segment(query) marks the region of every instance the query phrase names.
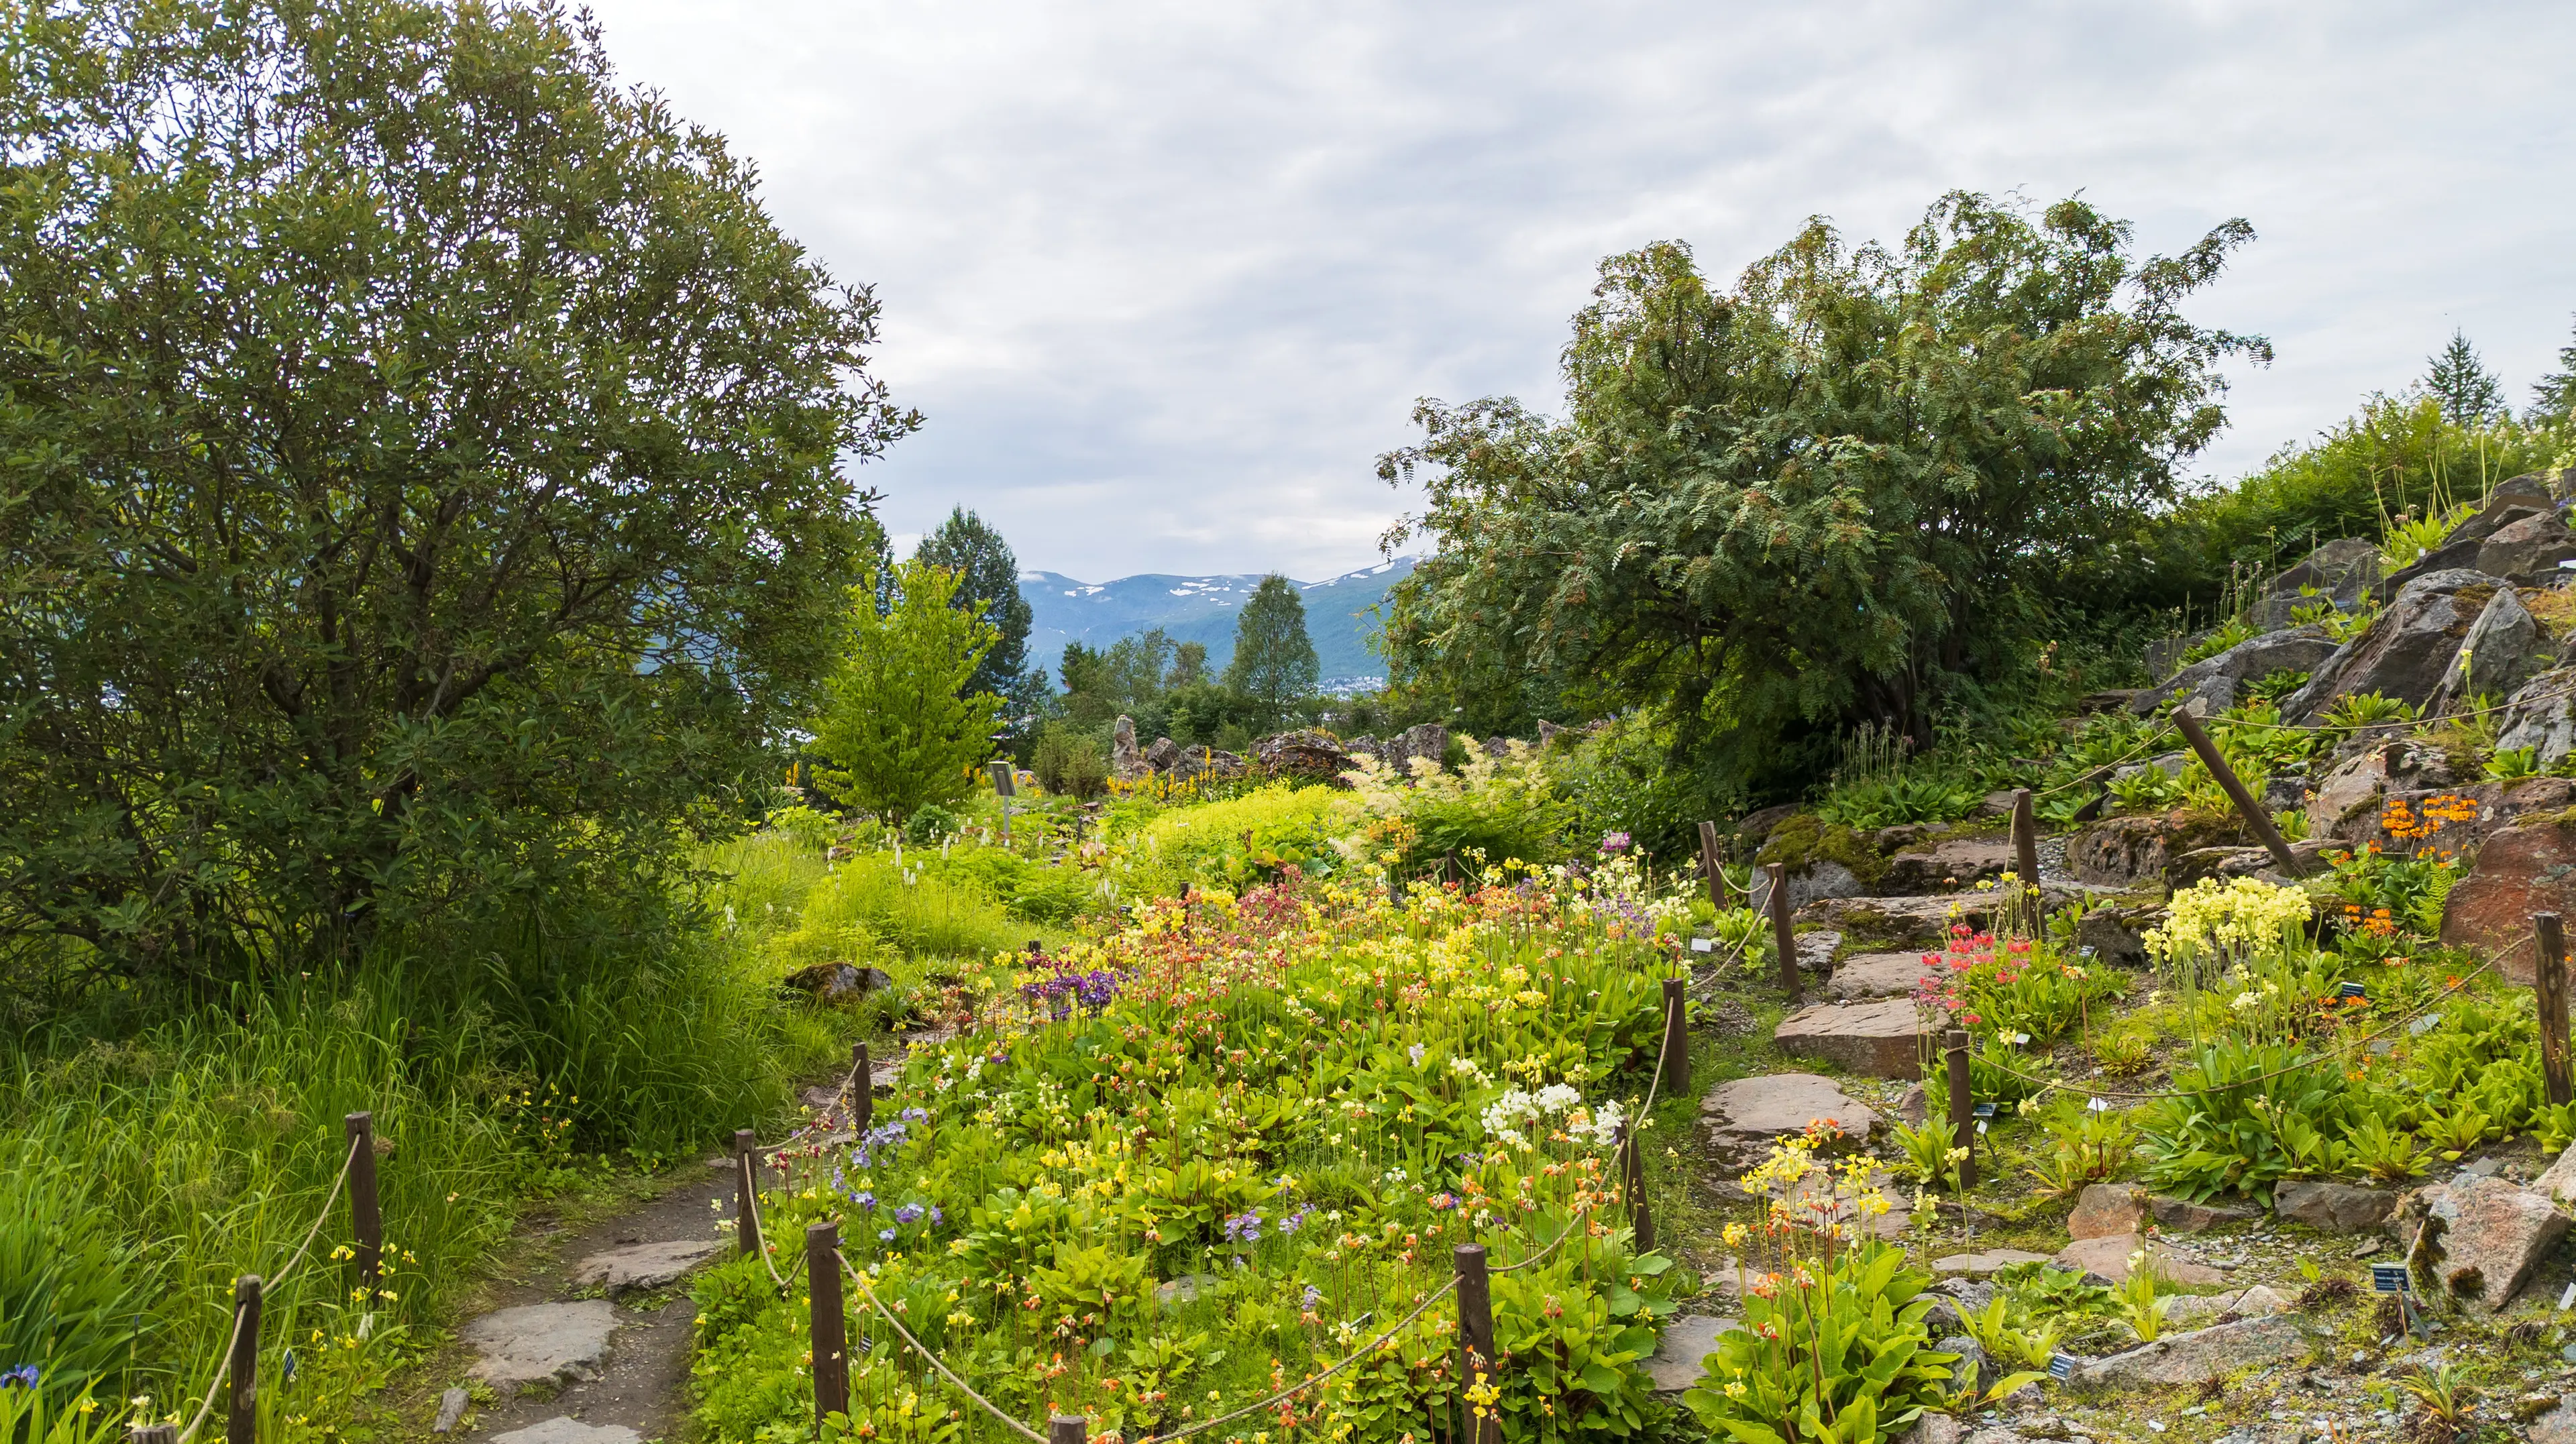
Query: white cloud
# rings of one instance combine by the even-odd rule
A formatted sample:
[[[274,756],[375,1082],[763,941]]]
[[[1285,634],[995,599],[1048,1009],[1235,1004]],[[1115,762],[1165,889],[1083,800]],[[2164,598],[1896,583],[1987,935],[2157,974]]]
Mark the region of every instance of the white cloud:
[[[1893,238],[1948,187],[2052,198],[2080,189],[2165,251],[2240,213],[2263,235],[2195,314],[2275,339],[2279,364],[2239,378],[2232,429],[2206,466],[2230,472],[2344,414],[2364,390],[2402,385],[2460,324],[2521,399],[2564,342],[2576,291],[2564,57],[2576,51],[2576,12],[2559,6],[1901,4],[1080,6],[598,0],[611,51],[627,81],[655,86],[763,166],[773,211],[844,278],[876,282],[888,312],[877,368],[931,424],[870,470],[894,530],[920,531],[963,502],[1004,528],[1026,565],[1089,578],[1144,571],[1334,574],[1375,561],[1375,537],[1406,501],[1374,480],[1373,456],[1408,439],[1412,399],[1510,392],[1552,407],[1555,355],[1600,255],[1680,236],[1722,277],[1827,213],[1853,238]]]

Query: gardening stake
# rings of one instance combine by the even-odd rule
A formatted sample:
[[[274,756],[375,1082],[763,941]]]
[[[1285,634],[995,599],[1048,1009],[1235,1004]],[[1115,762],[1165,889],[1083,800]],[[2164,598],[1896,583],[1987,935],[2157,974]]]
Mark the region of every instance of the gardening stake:
[[[1486,1250],[1481,1244],[1463,1244],[1453,1248],[1453,1265],[1457,1279],[1458,1331],[1460,1354],[1459,1378],[1463,1388],[1474,1388],[1491,1369],[1494,1350]],[[1498,1437],[1498,1422],[1486,1408],[1469,1401],[1466,1405],[1464,1444],[1494,1444]]]
[[[1662,983],[1665,1009],[1664,1064],[1661,1074],[1661,1084],[1677,1093],[1687,1093],[1691,1086],[1691,1066],[1686,1011],[1685,980],[1671,977]]]
[[[1973,1119],[1968,1049],[1970,1036],[1964,1029],[1952,1028],[1946,1034],[1946,1061],[1952,1143],[1954,1149],[1964,1148],[1968,1153],[1958,1166],[1964,1209],[1964,1193],[1975,1185],[1976,1174]]]
[[[1772,918],[1782,984],[1792,1006],[1799,1006],[1803,1001],[1785,874],[1785,863],[1772,863],[1764,866],[1770,887],[1768,903]]]
[[[845,1315],[842,1278],[837,1259],[838,1241],[837,1225],[827,1221],[810,1224],[805,1234],[810,1295],[809,1326],[817,1436],[827,1416],[837,1413],[846,1417],[850,1409]]]
[[[2571,1077],[2570,1062],[2566,950],[2560,915],[2554,912],[2540,912],[2533,917],[2540,952],[2535,980],[2541,1041],[2542,1063],[2548,1100],[2553,1106],[2571,1102]]]
[[[345,1116],[346,1135],[352,1151],[349,1186],[352,1211],[353,1246],[360,1288],[365,1292],[365,1306],[372,1309],[377,1300],[377,1289],[381,1276],[382,1235],[371,1112],[359,1112]]]
[[[873,1114],[873,1086],[871,1056],[868,1043],[853,1044],[854,1073],[849,1104],[851,1124],[854,1134],[863,1136],[871,1129]]]
[[[125,1438],[127,1444],[178,1444],[179,1431],[177,1424],[128,1424]]]
[[[2036,892],[2040,886],[2040,880],[2035,819],[2031,792],[2027,788],[2015,790],[2012,797],[2011,826],[2020,885],[2025,891]]]
[[[735,1135],[737,1186],[737,1231],[739,1251],[746,1256],[758,1255],[761,1250],[760,1228],[756,1215],[757,1169],[757,1140],[752,1129],[739,1129]]]
[[[2177,711],[2171,717],[2196,755],[2224,790],[2258,840],[2269,850],[2283,875],[2291,877],[2301,876],[2302,868],[2275,825],[2227,763],[2197,719],[2185,712]]]
[[[258,1340],[262,1295],[262,1279],[255,1274],[240,1276],[236,1288],[236,1326],[230,1353],[227,1444],[255,1444],[257,1429],[258,1377]]]
[[[1641,1254],[1655,1249],[1655,1234],[1651,1212],[1646,1202],[1641,1197],[1632,1210],[1632,1242],[1634,1251]]]
[[[1055,1415],[1050,1418],[1049,1444],[1085,1444],[1087,1424],[1085,1415]]]
[[[1698,824],[1701,858],[1706,876],[1708,893],[1713,909],[1723,911],[1728,908],[1730,888],[1724,873],[1716,825],[1713,821],[1703,820]]]

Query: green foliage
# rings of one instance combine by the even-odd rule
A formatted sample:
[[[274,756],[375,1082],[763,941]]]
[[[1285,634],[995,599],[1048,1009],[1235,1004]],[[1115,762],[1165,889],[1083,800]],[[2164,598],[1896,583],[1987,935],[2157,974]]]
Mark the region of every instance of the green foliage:
[[[974,790],[974,768],[994,754],[991,735],[1001,699],[964,690],[994,642],[995,632],[980,617],[951,605],[960,583],[959,574],[915,560],[898,566],[890,610],[879,614],[873,582],[850,589],[842,663],[825,684],[825,706],[813,725],[813,751],[832,765],[817,772],[823,791],[843,804],[906,819],[925,806],[961,800]]]
[[[2139,1138],[2135,1121],[2125,1110],[2092,1109],[2069,1094],[2059,1094],[2045,1107],[2040,1120],[2048,1139],[2049,1162],[2035,1171],[2050,1194],[2061,1196],[2089,1184],[2115,1179],[2128,1165]]]
[[[2140,1260],[2116,1291],[2115,1302],[2118,1316],[2140,1343],[2155,1343],[2160,1337],[2173,1301],[2160,1292],[2155,1272],[2150,1260]]]
[[[877,324],[870,293],[837,284],[762,211],[753,172],[651,95],[615,84],[594,33],[551,8],[435,5],[110,4],[14,10],[7,60],[13,200],[0,227],[0,684],[0,937],[77,937],[107,965],[238,975],[248,955],[317,946],[346,958],[370,931],[460,909],[495,915],[548,892],[658,885],[656,866],[729,813],[712,805],[810,699],[843,585],[877,532],[842,460],[872,456],[914,425],[860,369]]]
[[[962,690],[967,694],[985,693],[1012,698],[1027,664],[1026,640],[1032,624],[1032,610],[1019,589],[1019,568],[1014,552],[998,531],[962,505],[919,543],[916,560],[954,572],[959,580],[950,604],[979,618],[990,628],[995,639]]]
[[[1938,202],[1900,248],[1851,250],[1821,221],[1721,292],[1704,283],[1686,247],[1667,243],[1610,259],[1566,350],[1570,418],[1552,424],[1506,399],[1417,409],[1425,440],[1380,460],[1390,482],[1427,470],[1433,555],[1394,590],[1385,633],[1398,677],[1435,680],[1471,707],[1541,677],[1587,707],[1647,707],[1724,760],[1730,777],[1774,782],[1796,760],[1782,743],[1812,729],[1873,718],[1927,741],[1943,677],[1993,684],[2019,676],[2055,609],[2096,605],[2122,545],[2176,494],[2175,464],[2202,448],[2220,425],[2218,362],[2263,344],[2188,324],[2178,309],[2251,233],[2232,221],[2175,259],[2135,259],[2127,226],[2070,199],[2037,216],[1957,193]]]
[[[107,1444],[122,1437],[128,1418],[126,1409],[111,1401],[96,1401],[80,1389],[41,1383],[34,1387],[0,1387],[0,1437],[16,1444]],[[84,1402],[101,1405],[93,1411],[84,1411]]]
[[[1816,809],[1819,819],[1860,829],[1871,829],[1899,824],[1955,821],[1974,812],[1982,800],[1982,791],[1970,785],[1922,774],[1900,774],[1867,780],[1833,790]]]
[[[1787,1444],[1791,1441],[1873,1444],[1906,1434],[1926,1408],[1937,1407],[1957,1356],[1932,1351],[1923,1322],[1931,1301],[1919,1297],[1930,1276],[1908,1265],[1902,1250],[1871,1242],[1855,1246],[1822,1268],[1814,1285],[1785,1284],[1747,1294],[1745,1322],[1720,1336],[1704,1376],[1682,1399],[1703,1426],[1736,1444]]]
[[[1104,749],[1095,738],[1061,722],[1051,722],[1040,730],[1032,765],[1039,785],[1047,792],[1080,800],[1094,799],[1106,792],[1110,765]]]
[[[2499,378],[2485,367],[2463,331],[2457,328],[2443,351],[2430,359],[2427,373],[2421,384],[2422,393],[2438,405],[2444,421],[2456,426],[2472,426],[2496,420],[2504,411],[2502,386]]]
[[[2345,1140],[2351,1165],[2374,1179],[2384,1182],[2395,1182],[2414,1176],[2422,1165],[2417,1143],[2408,1134],[2390,1127],[2387,1121],[2374,1112],[2345,1127]]]
[[[2374,691],[2342,694],[2327,708],[2320,720],[2325,726],[2344,729],[2355,729],[2384,723],[2411,721],[2419,715],[2418,709],[2398,698],[2391,698]]]
[[[1946,1112],[1928,1112],[1924,1123],[1918,1126],[1899,1121],[1894,1126],[1905,1170],[1916,1181],[1928,1187],[1956,1188],[1956,1162],[1953,1158],[1953,1129]]]
[[[92,1391],[114,1393],[114,1382],[131,1360],[150,1351],[162,1279],[140,1238],[121,1238],[111,1218],[77,1209],[78,1185],[65,1177],[62,1162],[46,1160],[23,1148],[0,1175],[0,1355],[14,1367],[36,1365],[44,1389],[55,1399],[72,1400]],[[15,1437],[0,1426],[0,1438]]]
[[[1569,831],[1578,838],[1597,838],[1611,832],[1628,832],[1638,847],[1659,858],[1673,860],[1697,856],[1699,820],[1723,818],[1741,809],[1734,797],[1709,795],[1681,752],[1670,729],[1643,717],[1620,717],[1577,738],[1559,737],[1543,759],[1561,794],[1575,811]]]
[[[2296,1046],[2226,1037],[2200,1046],[2175,1073],[2175,1086],[2184,1096],[2158,1099],[2144,1106],[2141,1128],[2149,1158],[2148,1180],[2185,1197],[2202,1201],[2228,1190],[2249,1192],[2284,1177],[2321,1175],[2338,1171],[2344,1161],[2343,1146],[2326,1135],[2327,1128],[2341,1134],[2347,1111],[2344,1076],[2331,1059],[2317,1057]]]
[[[1223,678],[1226,688],[1254,701],[1268,726],[1286,720],[1296,702],[1313,695],[1318,681],[1318,658],[1307,631],[1303,605],[1295,585],[1282,575],[1272,574],[1262,579],[1238,616],[1233,651]]]
[[[1239,887],[1274,877],[1283,866],[1294,865],[1310,875],[1334,871],[1343,858],[1335,843],[1350,830],[1358,810],[1350,794],[1323,787],[1301,787],[1273,783],[1225,800],[1162,811],[1145,809],[1127,814],[1132,821],[1116,824],[1110,872],[1129,896],[1176,896],[1187,882]]]
[[[2230,617],[2182,652],[2181,662],[2186,665],[2220,654],[2259,634],[2250,619],[2242,617]]]

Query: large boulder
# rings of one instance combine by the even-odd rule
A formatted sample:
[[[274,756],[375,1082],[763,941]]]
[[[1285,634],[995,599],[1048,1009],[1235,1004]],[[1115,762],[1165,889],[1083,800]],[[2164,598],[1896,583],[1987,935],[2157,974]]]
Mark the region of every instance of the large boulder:
[[[1423,723],[1408,729],[1386,743],[1386,760],[1395,771],[1409,775],[1413,759],[1424,759],[1436,764],[1444,763],[1449,739],[1448,729],[1443,724]]]
[[[2527,985],[2536,977],[2531,918],[2538,911],[2576,913],[2576,827],[2556,820],[2540,820],[2505,828],[2484,839],[2468,872],[2455,883],[2445,898],[2439,938],[2445,945],[2498,952],[2498,970],[2510,981]]]
[[[2368,744],[2333,765],[2318,782],[2307,810],[2310,835],[2354,843],[2366,841],[2366,832],[2375,826],[2381,802],[2386,795],[2426,791],[2451,786],[2457,779],[2446,751],[2428,743],[2393,738]]]
[[[2280,703],[2284,722],[2310,722],[2344,695],[2375,692],[2420,707],[2430,700],[2456,662],[2461,645],[2478,616],[2505,583],[2485,573],[2463,568],[2426,572],[2405,585],[2388,607],[2359,635],[2315,669],[2307,683]]]
[[[1925,955],[1918,951],[1865,953],[1847,957],[1835,964],[1827,989],[1831,996],[1846,1001],[1891,998],[1911,998],[1926,976]]]
[[[2077,1365],[2069,1382],[2079,1388],[2115,1388],[2201,1384],[2249,1367],[2279,1362],[2304,1352],[2308,1341],[2307,1325],[2296,1314],[2274,1314],[2168,1336],[2135,1349]]]
[[[2160,1242],[2150,1242],[2137,1232],[2076,1238],[2054,1257],[2058,1265],[2091,1274],[2115,1284],[2125,1281],[2133,1270],[2132,1259],[2143,1255],[2147,1269],[2168,1283],[2201,1287],[2225,1282],[2225,1273],[2170,1249]]]
[[[1798,866],[1784,869],[1785,888],[1791,908],[1795,911],[1819,900],[1860,896],[1870,890],[1854,871],[1843,863],[1829,858],[1814,858]],[[1757,868],[1752,874],[1747,905],[1757,911],[1766,911],[1770,905],[1770,881],[1767,869]]]
[[[1296,730],[1261,739],[1253,747],[1254,762],[1269,776],[1306,778],[1341,785],[1341,774],[1352,766],[1352,756],[1330,734],[1312,730]]]
[[[2394,1212],[2399,1198],[2395,1192],[2324,1181],[2284,1181],[2274,1187],[2273,1210],[2281,1221],[2301,1223],[2328,1233],[2359,1233],[2379,1229]]]
[[[2082,1191],[2067,1224],[2070,1238],[2074,1240],[2137,1234],[2144,1225],[2145,1211],[2137,1190],[2126,1185],[2099,1183],[2087,1185]]]
[[[1702,1097],[1702,1118],[1714,1152],[1729,1166],[1749,1166],[1765,1157],[1777,1138],[1797,1134],[1819,1119],[1836,1123],[1850,1147],[1866,1146],[1879,1120],[1871,1109],[1850,1099],[1834,1081],[1817,1075],[1790,1073],[1746,1078],[1719,1084]]]
[[[2545,638],[2540,626],[2513,587],[2500,587],[2480,612],[2458,650],[2457,659],[2433,697],[2429,711],[2439,714],[2466,708],[2481,694],[2508,698],[2531,675],[2549,665],[2544,653]]]
[[[2537,673],[2511,694],[2497,718],[2498,732],[2497,749],[2532,749],[2537,767],[2552,768],[2576,751],[2576,668],[2563,667]]]
[[[2387,577],[2379,589],[2380,596],[2394,595],[2420,577],[2439,571],[2473,567],[2486,540],[2512,524],[2555,509],[2551,488],[2537,475],[2526,475],[2497,484],[2480,510],[2454,527],[2443,540],[2412,563]]]
[[[2476,569],[2526,585],[2551,585],[2566,575],[2560,563],[2576,559],[2576,539],[2555,509],[2513,521],[2495,531],[2480,544],[2475,565]]]
[[[1932,1049],[1931,1037],[1948,1024],[1946,1015],[1934,1009],[1927,1013],[1907,998],[1866,1002],[1822,1004],[1805,1008],[1783,1019],[1775,1031],[1775,1042],[1786,1056],[1824,1060],[1859,1075],[1889,1079],[1919,1078]]]
[[[1932,893],[1970,887],[1981,881],[1996,880],[2015,866],[2013,845],[2008,838],[1954,838],[1896,853],[1889,858],[1878,885],[1888,893]]]
[[[2406,1202],[2400,1217],[2424,1223],[2413,1261],[2419,1271],[2418,1286],[2427,1293],[2437,1291],[2471,1310],[2492,1314],[2504,1310],[2538,1263],[2568,1231],[2569,1223],[2548,1198],[2495,1176],[2480,1176],[2421,1187]]]
[[[2068,840],[2067,866],[2080,883],[2121,888],[2162,881],[2168,864],[2184,853],[2211,846],[2240,845],[2247,841],[2234,818],[2217,818],[2179,810],[2171,813],[2122,816],[2091,824]]]
[[[2159,686],[2139,693],[2129,704],[2132,711],[2145,716],[2170,703],[2176,703],[2196,716],[2210,716],[2237,705],[2243,684],[2259,681],[2277,672],[2311,673],[2339,649],[2322,628],[2314,625],[2260,635],[2183,668]]]
[[[1122,780],[1136,780],[1151,772],[1138,746],[1134,721],[1123,714],[1114,722],[1110,760],[1112,776]]]
[[[2296,565],[2277,576],[2250,613],[2255,624],[2271,632],[2292,626],[2295,612],[2323,601],[2344,612],[2357,611],[2383,576],[2383,558],[2377,545],[2357,537],[2325,542]]]

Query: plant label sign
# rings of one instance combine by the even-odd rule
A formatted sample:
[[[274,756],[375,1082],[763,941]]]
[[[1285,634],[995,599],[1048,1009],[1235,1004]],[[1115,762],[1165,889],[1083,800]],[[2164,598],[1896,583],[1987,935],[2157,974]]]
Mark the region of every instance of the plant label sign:
[[[1997,1105],[1992,1102],[1973,1104],[1972,1116],[1981,1119],[1991,1119],[1997,1115]]]
[[[2063,1382],[2069,1380],[2078,1362],[2077,1357],[2061,1352],[2053,1354],[2048,1365],[2048,1373],[2053,1380]]]
[[[2336,996],[2340,999],[2356,999],[2367,1002],[2367,994],[2365,985],[2361,981],[2350,980],[2339,983]]]
[[[2372,1278],[2374,1291],[2381,1293],[2405,1294],[2408,1290],[2408,1268],[2402,1263],[2372,1265]]]
[[[1016,795],[1014,768],[1011,762],[998,760],[988,764],[996,794],[1000,797],[1009,798]]]
[[[2110,1111],[2110,1106],[2108,1099],[2100,1096],[2094,1096],[2087,1102],[2087,1111],[2099,1113]]]
[[[1691,951],[1698,953],[1708,953],[1714,951],[1715,943],[1714,939],[1695,937],[1690,940]]]

